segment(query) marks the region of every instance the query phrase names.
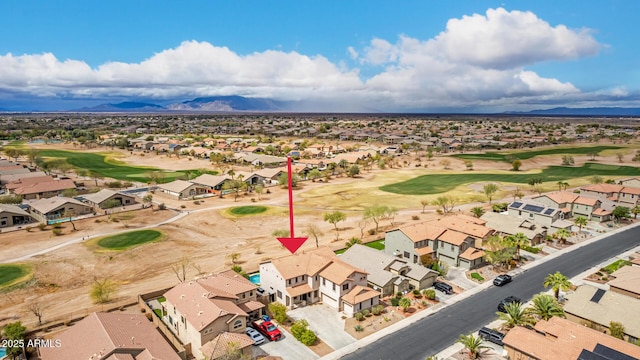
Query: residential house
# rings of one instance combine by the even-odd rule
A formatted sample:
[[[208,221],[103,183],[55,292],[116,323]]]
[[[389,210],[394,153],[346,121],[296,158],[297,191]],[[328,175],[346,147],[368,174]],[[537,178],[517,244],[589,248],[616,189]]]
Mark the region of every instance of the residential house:
[[[29,172],[17,174],[4,174],[0,172],[0,184],[3,185],[17,181],[21,179],[31,178],[36,177],[42,177],[47,176],[44,172],[38,171],[34,171],[36,172]]]
[[[192,183],[197,185],[202,188],[206,189],[206,192],[219,194],[225,182],[230,181],[231,177],[227,175],[219,175],[203,174],[191,180]]]
[[[97,192],[80,196],[81,201],[87,203],[95,208],[105,209],[108,207],[112,207],[125,206],[132,205],[136,203],[135,197],[130,195],[125,194],[108,189],[103,189]]]
[[[565,218],[572,217],[583,216],[589,220],[598,221],[606,221],[610,219],[611,213],[609,210],[602,207],[602,201],[595,198],[580,195],[563,191],[559,192],[549,193],[533,198],[533,200],[546,206],[559,209],[563,212]]]
[[[617,184],[622,185],[628,187],[640,188],[640,177],[630,177],[632,178],[627,178],[619,180]]]
[[[480,217],[481,219],[486,221],[486,226],[492,229],[495,229],[495,233],[501,236],[514,235],[518,233],[524,234],[530,241],[533,246],[540,244],[546,237],[547,233],[547,228],[529,220],[493,212],[487,212]]]
[[[46,360],[91,359],[97,360],[118,359],[141,360],[155,359],[170,360],[178,360],[182,359],[171,345],[166,341],[162,335],[146,317],[140,314],[118,312],[100,313],[93,313],[62,332],[57,332],[51,339],[52,346],[40,346],[35,348],[39,353],[39,359]]]
[[[339,259],[332,250],[326,247],[286,256],[260,264],[261,285],[269,294],[270,300],[282,303],[288,307],[292,308],[322,301],[326,304],[350,316],[364,309],[369,309],[378,304],[380,292],[367,287],[367,273]]]
[[[288,172],[280,168],[264,168],[256,171],[255,174],[263,178],[265,186],[272,185],[278,185],[278,179],[282,174],[286,174]]]
[[[206,360],[218,360],[216,359],[226,360],[230,358],[229,354],[233,354],[237,351],[239,351],[242,359],[252,359],[252,350],[251,348],[254,343],[254,341],[246,335],[232,332],[222,332],[212,340],[203,345],[200,349],[200,351]]]
[[[181,180],[176,180],[171,182],[157,185],[157,190],[161,193],[166,195],[175,199],[181,200],[193,198],[193,197],[203,195],[208,193],[208,190],[204,187],[198,184],[189,181]]]
[[[630,316],[630,314],[640,314],[640,299],[625,295],[619,292],[613,291],[608,291],[589,285],[582,285],[573,292],[565,295],[566,301],[564,305],[564,309],[567,319],[582,325],[586,324],[590,327],[603,332],[609,332],[610,321],[614,321],[620,323],[624,326],[624,336],[626,341],[636,342],[640,337],[640,318],[637,316]]]
[[[29,213],[20,207],[16,205],[8,204],[0,204],[0,228],[8,227],[27,224],[33,221],[33,219]]]
[[[640,359],[640,347],[577,323],[558,317],[553,317],[548,320],[542,320],[536,323],[534,329],[518,326],[511,329],[503,339],[504,347],[509,359],[553,360],[568,359],[586,360],[591,359],[626,359]]]
[[[615,292],[635,298],[640,300],[640,266],[623,266],[610,275],[615,279],[608,281],[610,291]]]
[[[75,199],[62,197],[54,197],[52,198],[45,198],[33,201],[29,203],[29,211],[32,217],[41,223],[48,224],[83,215],[94,212],[91,207]]]
[[[486,221],[475,217],[462,214],[457,214],[453,216],[448,216],[436,220],[438,224],[452,230],[464,233],[472,237],[475,241],[474,246],[479,249],[482,248],[482,244],[487,241],[490,236],[496,231],[486,226]]]
[[[564,220],[565,213],[557,207],[548,206],[542,202],[527,200],[519,200],[511,203],[508,207],[507,212],[509,216],[519,219],[525,219],[550,229],[559,229],[561,228],[569,230],[571,229],[572,223]]]
[[[368,273],[367,280],[368,286],[376,290],[381,291],[382,296],[387,296],[416,289],[424,289],[430,287],[437,278],[438,273],[430,269],[385,253],[381,251],[359,244],[355,244],[340,255],[340,259],[353,266],[362,269]]]
[[[640,187],[630,187],[626,186],[619,192],[618,203],[622,206],[627,206],[632,208],[640,204]]]
[[[49,176],[45,178],[35,177],[37,178],[26,178],[22,179],[17,183],[7,184],[6,186],[9,193],[17,195],[22,195],[24,199],[30,200],[35,199],[51,198],[60,195],[64,190],[75,189],[76,187],[75,183],[70,179],[54,179]]]
[[[437,247],[437,238],[448,229],[432,222],[421,222],[402,226],[398,228],[386,232],[385,237],[385,253],[396,257],[403,258],[418,264],[429,264],[436,260],[437,256],[436,251],[433,249]]]
[[[217,274],[213,274],[178,284],[164,294],[166,301],[162,303],[163,310],[167,315],[162,319],[185,346],[189,345],[195,357],[199,359],[202,355],[201,348],[224,332],[236,333],[243,336],[248,322],[252,319],[258,319],[263,313],[264,304],[257,301],[257,286],[231,269]]]

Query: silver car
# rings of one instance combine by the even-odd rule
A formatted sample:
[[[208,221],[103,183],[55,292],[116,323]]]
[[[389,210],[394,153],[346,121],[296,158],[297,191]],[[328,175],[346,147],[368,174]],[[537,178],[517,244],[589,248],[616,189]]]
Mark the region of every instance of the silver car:
[[[247,327],[245,331],[246,334],[254,341],[254,345],[258,345],[262,344],[266,341],[265,337],[256,330],[250,327]]]

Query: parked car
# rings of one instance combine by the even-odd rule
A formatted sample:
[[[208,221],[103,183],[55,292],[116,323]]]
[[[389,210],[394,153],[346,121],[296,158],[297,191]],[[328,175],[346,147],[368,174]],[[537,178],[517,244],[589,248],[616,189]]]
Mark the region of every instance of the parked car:
[[[254,341],[254,345],[258,345],[263,344],[266,340],[264,336],[262,335],[256,330],[250,327],[247,327],[245,331],[246,334]]]
[[[498,306],[498,310],[501,312],[506,312],[505,307],[508,304],[512,303],[517,302],[521,303],[521,299],[515,296],[509,296],[501,301]]]
[[[510,275],[506,274],[502,274],[498,276],[493,280],[493,284],[496,286],[502,286],[512,281],[512,277]]]
[[[479,330],[478,335],[483,339],[501,346],[503,345],[503,339],[505,335],[502,333],[496,330],[485,327],[483,327]]]
[[[276,341],[280,339],[282,335],[277,326],[270,321],[261,320],[257,320],[252,323],[252,327],[256,329],[260,333],[271,341]]]
[[[453,294],[453,290],[452,286],[446,283],[442,282],[434,282],[433,285],[434,288],[446,294]]]

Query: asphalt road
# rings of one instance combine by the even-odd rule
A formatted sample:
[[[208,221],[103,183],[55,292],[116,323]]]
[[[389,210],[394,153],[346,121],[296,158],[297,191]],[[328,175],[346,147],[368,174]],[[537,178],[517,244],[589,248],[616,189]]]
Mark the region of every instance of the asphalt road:
[[[533,295],[546,290],[542,285],[545,277],[549,274],[558,271],[571,278],[608,259],[618,255],[640,244],[640,227],[635,227],[581,247],[538,265],[515,277],[513,282],[501,287],[492,286],[485,290],[451,305],[430,316],[381,339],[342,358],[343,359],[410,359],[423,360],[427,357],[438,353],[455,342],[461,334],[470,334],[484,325],[496,319],[497,304],[502,299],[510,295],[518,296],[526,303]]]

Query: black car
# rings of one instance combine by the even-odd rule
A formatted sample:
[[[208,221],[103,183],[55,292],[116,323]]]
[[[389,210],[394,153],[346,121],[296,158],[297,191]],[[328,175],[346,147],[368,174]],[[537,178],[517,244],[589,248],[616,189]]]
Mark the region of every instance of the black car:
[[[496,286],[502,286],[512,281],[512,277],[510,275],[506,274],[503,274],[498,276],[494,279],[493,284]]]
[[[482,339],[486,340],[501,346],[503,345],[503,339],[505,335],[502,333],[496,330],[485,327],[483,327],[479,330],[478,334]]]
[[[501,301],[498,306],[498,310],[501,312],[506,312],[505,307],[508,304],[517,302],[521,303],[521,299],[517,297],[513,296],[509,296]]]
[[[453,294],[453,290],[452,286],[446,283],[442,282],[434,282],[433,285],[434,288],[446,294]]]

